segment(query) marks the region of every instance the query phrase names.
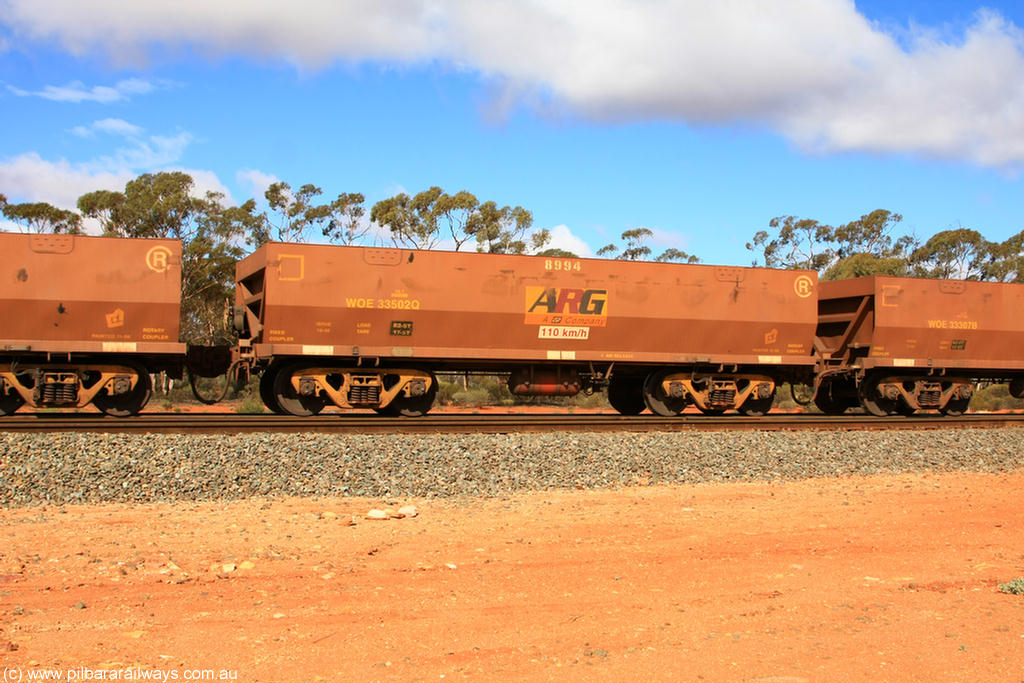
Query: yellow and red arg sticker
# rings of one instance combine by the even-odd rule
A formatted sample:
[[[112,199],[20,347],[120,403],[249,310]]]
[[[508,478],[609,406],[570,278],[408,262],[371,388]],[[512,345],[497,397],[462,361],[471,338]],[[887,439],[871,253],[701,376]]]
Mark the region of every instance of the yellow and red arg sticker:
[[[591,289],[527,286],[525,293],[525,324],[605,327],[607,323],[608,309],[608,300],[607,289]]]

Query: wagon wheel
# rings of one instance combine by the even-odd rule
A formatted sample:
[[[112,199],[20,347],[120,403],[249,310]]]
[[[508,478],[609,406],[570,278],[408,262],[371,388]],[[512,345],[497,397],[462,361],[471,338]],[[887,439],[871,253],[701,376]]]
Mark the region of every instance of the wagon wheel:
[[[968,409],[970,401],[970,397],[966,398],[958,398],[949,400],[946,405],[940,408],[940,413],[945,416],[954,417],[958,417],[964,414]]]
[[[629,416],[638,415],[646,408],[644,396],[644,382],[639,378],[617,378],[613,377],[608,384],[607,397],[610,405],[620,414]]]
[[[1024,378],[1018,377],[1011,381],[1008,386],[1008,390],[1011,395],[1016,398],[1024,398]]]
[[[7,392],[0,395],[0,416],[8,415],[12,414],[20,408],[24,404],[24,400],[19,393],[12,389]]]
[[[273,386],[273,398],[284,414],[288,414],[301,417],[306,417],[318,414],[326,404],[325,400],[317,396],[301,396],[297,394],[291,384],[291,378],[298,371],[302,369],[302,365],[283,366],[278,372],[274,373]]]
[[[846,410],[854,405],[852,385],[848,380],[834,379],[829,380],[825,379],[819,386],[813,400],[816,407],[826,415],[842,415]]]
[[[274,384],[277,374],[277,368],[272,365],[261,373],[259,384],[259,394],[262,401],[266,407],[276,414],[286,414],[282,407],[278,403],[274,388]]]
[[[427,413],[433,405],[438,389],[438,383],[436,377],[431,373],[431,385],[425,394],[416,397],[399,395],[394,398],[389,405],[376,411],[383,415],[410,417],[421,417]]]
[[[125,417],[137,415],[147,404],[152,394],[152,380],[143,367],[132,365],[132,369],[137,373],[137,380],[134,388],[127,393],[114,395],[108,395],[105,388],[93,398],[92,403],[105,414],[116,417]]]
[[[688,400],[685,396],[677,398],[665,395],[661,387],[662,380],[669,373],[666,371],[655,371],[648,376],[643,387],[643,397],[647,406],[653,414],[669,417],[679,415],[687,404]]]
[[[869,375],[862,381],[859,391],[859,397],[862,407],[869,413],[875,416],[882,417],[894,414],[898,411],[899,401],[890,400],[881,396],[878,391],[879,377],[874,377]]]
[[[744,415],[751,417],[759,417],[768,413],[771,409],[774,403],[775,395],[775,388],[773,388],[771,393],[768,397],[757,399],[750,397],[740,406],[739,411]]]

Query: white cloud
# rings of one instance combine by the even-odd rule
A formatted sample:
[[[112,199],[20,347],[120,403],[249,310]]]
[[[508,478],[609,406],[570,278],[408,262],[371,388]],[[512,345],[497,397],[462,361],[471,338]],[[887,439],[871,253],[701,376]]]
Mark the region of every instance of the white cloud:
[[[220,180],[216,173],[212,171],[200,169],[192,169],[174,166],[169,166],[158,170],[168,172],[179,171],[187,174],[192,177],[194,182],[192,195],[198,197],[203,197],[208,192],[212,192],[220,194],[224,196],[224,204],[231,205],[235,202],[230,191]]]
[[[93,137],[97,132],[129,138],[135,138],[140,136],[144,132],[143,128],[120,119],[109,118],[98,120],[87,126],[77,126],[68,131],[79,137]]]
[[[0,161],[0,185],[11,202],[46,202],[63,209],[77,210],[77,200],[81,195],[98,190],[123,191],[127,183],[139,175],[132,168],[113,171],[98,170],[94,164],[73,164],[64,159],[53,161],[44,160],[37,153],[26,153],[12,159]],[[189,174],[194,180],[193,195],[202,197],[209,191],[224,194],[226,204],[230,205],[234,201],[229,190],[212,171],[170,166],[146,171],[180,171]],[[86,231],[90,233],[99,233],[99,223],[87,219],[85,223]],[[0,231],[7,229],[0,223]],[[16,224],[12,224],[15,229],[20,229]]]
[[[273,0],[150,0],[133,4],[111,0],[1,0],[0,13],[8,25],[27,38],[40,40],[57,39],[74,54],[105,50],[120,62],[142,61],[148,44],[195,45],[207,51],[222,53],[242,53],[281,57],[302,65],[324,65],[339,58],[359,60],[432,58],[439,39],[432,24],[443,17],[447,7],[437,12],[420,0],[347,0],[304,0],[285,7]]]
[[[272,174],[265,173],[255,169],[243,169],[236,174],[236,178],[237,182],[249,191],[251,197],[257,199],[262,200],[267,189],[274,183],[279,182],[279,178]]]
[[[146,135],[145,129],[119,119],[104,119],[87,126],[79,126],[71,131],[76,134],[92,135],[101,132],[124,138],[126,144],[110,153],[84,162],[73,163],[67,159],[45,160],[36,152],[25,153],[12,158],[0,159],[0,185],[10,201],[44,201],[64,209],[76,209],[78,196],[96,190],[123,190],[127,182],[141,173],[179,170],[190,174],[195,181],[195,193],[201,197],[207,190],[222,193],[231,202],[230,193],[213,172],[199,169],[186,169],[177,164],[193,138],[188,132],[182,132],[172,135]]]
[[[184,131],[172,136],[153,135],[146,139],[130,139],[131,146],[117,149],[112,155],[104,156],[92,161],[88,165],[99,168],[114,169],[124,168],[142,170],[148,170],[169,165],[180,159],[185,149],[193,140],[192,135]]]
[[[593,256],[593,251],[589,245],[581,238],[573,234],[568,226],[562,224],[550,228],[551,239],[545,249],[562,249],[570,252],[582,257],[589,257]]]
[[[33,152],[20,155],[11,159],[0,161],[0,185],[11,202],[19,198],[24,201],[44,201],[65,209],[76,209],[78,196],[95,190],[123,190],[125,185],[134,175],[127,168],[120,171],[103,171],[80,164],[73,164],[66,160],[48,161]]]
[[[120,119],[110,118],[106,118],[93,123],[93,129],[104,133],[126,137],[139,137],[145,130],[136,125],[132,124]]]
[[[140,60],[153,45],[195,47],[212,54],[242,54],[282,59],[306,68],[341,62],[420,63],[439,60],[485,76],[501,86],[497,101],[507,108],[522,102],[606,121],[675,120],[700,124],[742,123],[771,128],[810,150],[906,153],[962,160],[993,167],[1024,164],[1024,32],[995,13],[981,11],[963,33],[916,26],[886,29],[867,20],[850,0],[676,0],[664,1],[590,0],[583,9],[575,0],[484,2],[477,0],[297,0],[285,11],[273,0],[154,0],[125,4],[117,0],[0,0],[0,15],[20,39],[57,40],[73,53],[106,52],[119,61]],[[37,95],[64,99],[127,96],[132,88],[123,82],[114,88],[89,88],[76,84]]]
[[[140,79],[127,79],[119,82],[114,86],[94,86],[90,88],[79,82],[73,82],[63,86],[45,86],[43,90],[34,92],[25,90],[10,85],[6,86],[10,92],[21,97],[38,97],[52,101],[77,103],[86,102],[112,103],[129,99],[129,95],[140,94],[146,94],[156,89],[154,85]]]

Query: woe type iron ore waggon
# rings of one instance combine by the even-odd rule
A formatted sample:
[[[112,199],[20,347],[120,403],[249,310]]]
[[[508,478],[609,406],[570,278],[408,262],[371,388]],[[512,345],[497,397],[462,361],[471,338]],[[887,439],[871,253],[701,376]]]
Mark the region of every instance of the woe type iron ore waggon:
[[[259,375],[260,398],[273,412],[312,416],[330,405],[411,417],[428,412],[438,391],[438,373],[487,373],[507,376],[511,393],[522,396],[566,396],[603,389],[619,413],[676,415],[690,405],[711,414],[734,410],[754,416],[768,411],[782,382],[813,385],[816,406],[828,414],[859,406],[876,416],[934,409],[950,415],[964,411],[977,382],[1008,382],[1011,394],[1024,398],[1024,285],[880,277],[819,283],[813,271],[280,243],[269,243],[237,263],[233,321],[240,337],[234,348],[187,347],[178,341],[181,246],[174,241],[0,234],[0,322],[0,414],[28,408],[95,406],[112,415],[131,415],[141,410],[150,394],[148,372],[169,373]]]
[[[179,341],[181,261],[182,249],[180,241],[101,238],[59,234],[0,234],[0,414],[10,414],[25,404],[34,409],[83,407],[91,404],[113,416],[135,415],[149,400],[152,390],[150,373],[165,371],[180,378],[187,346]]]
[[[814,361],[810,351],[817,321],[816,276],[813,272],[563,258],[273,243],[264,246],[237,265],[240,350],[248,363],[262,370],[261,397],[272,410],[299,415],[314,414],[329,405],[413,416],[427,412],[437,391],[436,372],[479,372],[508,374],[511,393],[522,396],[563,396],[606,388],[611,405],[624,414],[638,414],[646,408],[660,415],[676,415],[689,403],[708,413],[734,409],[760,415],[771,406],[778,384],[810,376]]]

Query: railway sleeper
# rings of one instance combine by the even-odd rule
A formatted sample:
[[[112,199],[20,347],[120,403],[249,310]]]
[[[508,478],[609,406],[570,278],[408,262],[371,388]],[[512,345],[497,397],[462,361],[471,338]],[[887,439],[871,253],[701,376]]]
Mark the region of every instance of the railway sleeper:
[[[31,408],[82,408],[94,403],[101,411],[118,416],[136,414],[148,401],[151,390],[149,376],[141,369],[130,366],[114,365],[51,366],[26,368],[9,365],[0,366],[0,396],[2,405],[14,408],[7,411],[0,407],[2,413],[12,412],[22,405],[27,405]]]

